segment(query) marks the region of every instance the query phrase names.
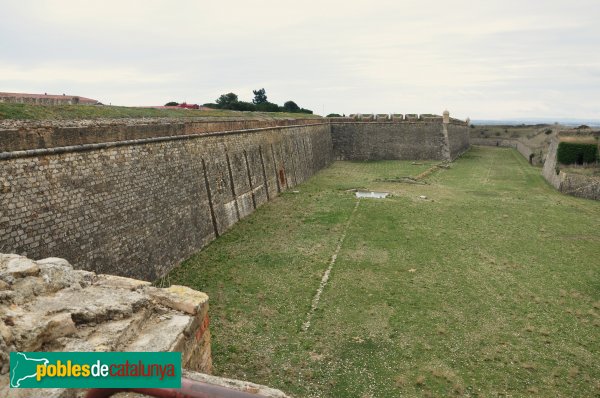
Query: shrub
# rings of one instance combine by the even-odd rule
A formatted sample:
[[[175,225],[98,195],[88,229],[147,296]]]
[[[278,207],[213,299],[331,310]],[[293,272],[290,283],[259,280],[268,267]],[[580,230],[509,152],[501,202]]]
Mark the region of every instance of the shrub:
[[[167,106],[177,106],[180,104],[174,101],[169,101],[171,102],[168,102],[164,105]]]
[[[558,144],[557,157],[558,162],[562,164],[574,164],[595,163],[598,157],[598,147],[596,144],[561,142]]]
[[[327,117],[341,117],[341,115],[336,113],[331,113],[326,116]]]
[[[229,106],[229,109],[239,111],[256,111],[257,106],[254,104],[249,102],[241,101],[237,101]]]
[[[231,107],[238,102],[238,97],[236,94],[232,93],[228,93],[220,96],[216,101],[216,104],[220,107],[218,108],[227,109],[232,109]]]
[[[293,101],[288,101],[284,103],[283,107],[285,112],[296,112],[300,111],[300,107]]]
[[[280,107],[276,104],[269,102],[262,102],[264,103],[260,103],[255,106],[257,111],[266,112],[278,112],[280,111]]]

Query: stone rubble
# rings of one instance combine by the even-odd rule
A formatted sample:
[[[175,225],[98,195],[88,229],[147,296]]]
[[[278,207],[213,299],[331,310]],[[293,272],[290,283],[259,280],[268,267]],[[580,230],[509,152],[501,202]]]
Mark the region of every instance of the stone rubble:
[[[182,286],[172,286],[168,288],[153,287],[149,282],[109,275],[98,275],[92,272],[74,269],[65,259],[52,258],[36,261],[14,254],[0,254],[0,396],[27,395],[27,390],[8,390],[9,355],[10,351],[182,351],[182,365],[190,370],[210,373],[212,369],[208,323],[208,295]]]

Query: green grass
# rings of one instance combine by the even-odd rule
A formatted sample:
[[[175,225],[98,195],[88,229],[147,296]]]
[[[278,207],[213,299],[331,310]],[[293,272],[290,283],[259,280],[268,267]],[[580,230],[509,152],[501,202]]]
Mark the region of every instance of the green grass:
[[[113,118],[165,117],[225,117],[248,118],[316,118],[320,116],[294,113],[239,112],[224,110],[212,110],[208,111],[185,109],[161,109],[137,107],[107,106],[72,105],[58,105],[54,106],[8,103],[0,103],[0,120],[6,119],[17,120],[82,119]]]
[[[582,174],[582,175],[600,177],[600,161],[599,163],[590,165],[582,166],[575,166],[577,165],[567,166],[561,165],[559,166],[560,170],[567,173]]]
[[[515,150],[482,147],[472,149],[447,170],[441,169],[427,177],[428,186],[375,181],[421,173],[432,164],[416,165],[398,161],[368,162],[337,162],[297,188],[300,194],[285,193],[261,208],[170,274],[171,281],[209,293],[215,374],[271,385],[296,396],[319,397],[467,396],[598,396],[600,392],[600,202],[565,196],[553,190]],[[300,331],[312,299],[356,202],[353,194],[344,190],[359,187],[393,192],[391,199],[361,199],[309,330]]]

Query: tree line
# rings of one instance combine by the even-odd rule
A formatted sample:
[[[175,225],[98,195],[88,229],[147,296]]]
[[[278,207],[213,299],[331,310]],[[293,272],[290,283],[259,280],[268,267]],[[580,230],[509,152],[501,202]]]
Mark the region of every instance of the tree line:
[[[251,102],[240,101],[237,95],[231,92],[220,96],[214,103],[209,103],[203,104],[204,107],[216,109],[224,109],[242,111],[278,112],[301,113],[312,114],[313,111],[299,107],[294,101],[288,101],[283,104],[283,106],[268,101],[265,89],[263,88],[257,90],[253,90],[254,98]],[[170,102],[166,105],[177,104],[174,102]]]

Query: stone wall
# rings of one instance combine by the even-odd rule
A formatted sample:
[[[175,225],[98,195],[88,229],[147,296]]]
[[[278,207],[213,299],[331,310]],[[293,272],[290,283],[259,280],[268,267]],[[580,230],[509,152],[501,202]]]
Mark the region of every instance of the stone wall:
[[[206,123],[165,124],[137,132],[130,127],[90,127],[89,138],[86,129],[77,129],[71,135],[58,133],[59,138],[50,133],[23,151],[3,152],[0,157],[0,252],[12,252],[38,259],[58,254],[79,267],[101,273],[129,276],[147,280],[154,280],[231,227],[235,223],[284,190],[301,183],[331,162],[332,145],[329,124],[312,120],[304,124],[259,128],[230,132],[198,132]],[[15,142],[12,138],[6,140],[0,131],[0,148]],[[117,137],[130,138],[143,136],[147,133],[150,137],[114,142]],[[31,136],[30,132],[22,131],[20,136]]]
[[[452,122],[447,125],[450,156],[452,160],[458,157],[467,150],[470,146],[470,138],[468,128],[465,124],[456,122]]]
[[[441,117],[431,117],[423,120],[414,119],[399,120],[392,118],[388,121],[380,122],[342,120],[344,119],[331,119],[331,129],[334,157],[340,160],[382,160],[387,159],[410,160],[448,160],[449,155],[452,160],[469,148],[468,128],[464,122],[451,121],[448,125],[446,138]]]
[[[547,154],[542,173],[545,179],[560,192],[574,196],[596,200],[600,200],[600,178],[596,177],[570,173],[560,170],[560,166],[557,161],[558,138],[554,138],[551,143]]]
[[[210,374],[212,366],[208,308],[208,295],[182,286],[172,286],[168,288],[157,288],[144,281],[109,275],[98,275],[89,271],[75,270],[65,259],[51,258],[35,261],[17,255],[0,254],[0,396],[28,397],[40,394],[27,389],[9,390],[9,353],[17,351],[103,351],[173,351],[182,353],[182,368]],[[59,397],[74,395],[72,390],[47,391],[43,394]]]
[[[169,118],[116,119],[57,121],[0,121],[0,155],[4,152],[24,151],[29,150],[67,147],[101,143],[108,143],[141,140],[152,138],[163,138],[219,132],[249,130],[261,128],[324,123],[322,119],[315,118],[305,119],[263,119],[258,117],[245,119],[233,118],[210,118],[204,117],[179,119]]]
[[[8,93],[0,92],[0,103],[15,103],[41,105],[74,105],[78,104],[89,105],[93,105],[98,103],[98,101],[87,98],[77,96],[37,94],[15,93]]]
[[[488,146],[507,147],[514,148],[529,162],[534,165],[539,165],[543,163],[543,159],[540,159],[541,155],[536,156],[534,152],[531,148],[517,140],[500,138],[495,139],[493,138],[471,138],[470,140],[471,144],[475,145]]]

